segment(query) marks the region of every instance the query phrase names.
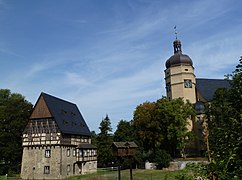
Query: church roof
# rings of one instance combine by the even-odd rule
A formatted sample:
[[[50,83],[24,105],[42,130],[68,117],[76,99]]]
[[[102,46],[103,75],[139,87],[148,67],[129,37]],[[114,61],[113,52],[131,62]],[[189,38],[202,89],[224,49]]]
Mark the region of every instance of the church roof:
[[[174,55],[169,58],[166,62],[166,67],[167,69],[173,66],[184,65],[188,65],[192,66],[193,64],[193,63],[190,57],[189,56],[182,53],[181,45],[181,41],[177,39],[173,42],[174,51]]]
[[[42,92],[41,95],[43,97],[50,112],[54,118],[61,132],[66,134],[83,135],[91,136],[90,130],[89,129],[77,106],[75,106],[77,105],[72,103],[58,98]]]
[[[214,95],[216,90],[219,88],[224,88],[229,89],[231,87],[229,82],[228,80],[218,79],[208,79],[196,78],[196,87],[199,92],[202,96],[204,98],[208,101],[211,101]]]

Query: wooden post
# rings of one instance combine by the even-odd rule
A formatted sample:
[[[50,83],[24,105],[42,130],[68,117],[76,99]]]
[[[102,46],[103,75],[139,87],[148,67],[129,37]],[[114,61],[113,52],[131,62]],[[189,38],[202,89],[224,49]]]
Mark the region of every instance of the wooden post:
[[[130,162],[130,180],[133,180],[132,169],[132,158],[133,157],[129,156]]]
[[[121,180],[121,174],[120,161],[120,157],[118,157],[118,180]]]

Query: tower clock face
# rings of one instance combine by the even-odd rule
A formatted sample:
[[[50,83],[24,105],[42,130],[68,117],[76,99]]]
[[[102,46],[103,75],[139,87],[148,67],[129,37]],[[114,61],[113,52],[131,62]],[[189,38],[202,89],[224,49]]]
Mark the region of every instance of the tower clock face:
[[[187,79],[185,79],[184,82],[184,87],[187,88],[192,88],[192,84],[191,80]]]

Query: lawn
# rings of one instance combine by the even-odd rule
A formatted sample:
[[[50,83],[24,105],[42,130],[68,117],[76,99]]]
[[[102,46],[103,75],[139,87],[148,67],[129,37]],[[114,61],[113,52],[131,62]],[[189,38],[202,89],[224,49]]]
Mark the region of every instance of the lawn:
[[[183,170],[177,171],[170,171],[154,170],[134,169],[133,170],[133,180],[176,180],[179,175],[181,176],[185,173]],[[84,175],[72,177],[70,177],[64,180],[117,180],[118,178],[118,171],[99,171],[99,172],[91,174]],[[130,180],[130,177],[129,170],[122,170],[121,173],[121,180]],[[5,176],[0,176],[0,180],[4,180],[6,179]],[[12,177],[9,177],[9,180],[13,180],[16,178]]]
[[[185,172],[181,171],[167,171],[157,170],[153,170],[135,169],[137,170],[133,170],[133,180],[173,180],[177,179],[176,177],[183,174]],[[98,173],[81,176],[71,177],[67,179],[69,180],[116,180],[118,176],[118,172],[116,171],[110,171],[108,172],[98,172]],[[125,170],[121,171],[121,180],[129,180],[130,178],[129,170]]]

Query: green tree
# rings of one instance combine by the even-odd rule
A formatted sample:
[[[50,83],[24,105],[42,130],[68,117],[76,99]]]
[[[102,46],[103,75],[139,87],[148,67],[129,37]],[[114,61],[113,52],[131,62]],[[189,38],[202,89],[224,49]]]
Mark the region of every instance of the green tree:
[[[195,115],[195,112],[192,104],[188,101],[184,102],[183,99],[179,98],[178,99],[174,99],[170,101],[165,98],[164,98],[157,101],[157,113],[156,117],[158,121],[159,120],[161,124],[161,128],[164,135],[163,148],[173,156],[173,157],[182,155],[186,152],[184,152],[186,146],[193,138],[193,133],[186,128],[190,125],[192,117],[196,116]]]
[[[136,107],[136,109],[134,112],[134,118],[133,116],[134,125],[137,135],[137,139],[139,143],[139,146],[143,147],[144,151],[147,152],[151,150],[153,153],[156,149],[157,143],[160,143],[163,139],[163,135],[160,128],[160,122],[155,119],[156,109],[156,103],[154,102],[146,102]]]
[[[0,89],[0,165],[1,163],[0,170],[0,174],[11,172],[19,172],[21,163],[22,153],[22,134],[25,128],[32,109],[32,104],[25,99],[25,97],[20,94],[16,93],[11,93],[11,91],[7,89]]]
[[[135,139],[134,132],[134,128],[131,123],[133,123],[128,121],[122,120],[120,122],[119,120],[119,124],[118,122],[117,128],[114,134],[113,140],[117,142],[124,141],[134,141]]]
[[[190,133],[187,128],[188,124],[188,120],[191,116],[195,114],[194,109],[191,103],[187,102],[186,103],[181,99],[177,99],[169,101],[165,98],[163,98],[151,103],[146,102],[138,106],[137,107],[134,113],[134,124],[137,134],[139,145],[143,147],[144,158],[146,155],[148,159],[153,157],[157,150],[161,149],[165,150],[174,157],[179,155],[183,152],[188,140],[190,136]]]
[[[214,177],[221,179],[232,179],[238,177],[238,179],[242,179],[242,130],[242,110],[241,106],[242,102],[242,57],[239,64],[236,67],[235,71],[230,75],[231,79],[231,89],[218,89],[215,94],[214,98],[208,110],[208,118],[209,138],[210,152],[212,161],[209,167]]]
[[[100,131],[96,139],[97,141],[97,145],[98,155],[97,157],[98,161],[98,165],[101,167],[106,167],[114,161],[112,154],[112,148],[111,148],[113,137],[111,133],[112,132],[111,123],[110,119],[109,118],[107,114],[106,116],[101,122],[99,127]]]
[[[97,135],[95,131],[91,131],[91,141],[93,145],[97,146]]]

